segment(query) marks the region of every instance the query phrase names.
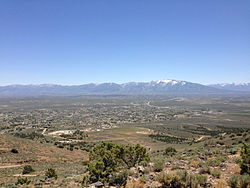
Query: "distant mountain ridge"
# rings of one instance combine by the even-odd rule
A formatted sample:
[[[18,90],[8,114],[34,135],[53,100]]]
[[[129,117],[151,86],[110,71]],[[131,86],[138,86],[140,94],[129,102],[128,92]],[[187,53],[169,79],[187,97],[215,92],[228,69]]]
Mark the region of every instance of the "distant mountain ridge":
[[[177,94],[198,94],[221,93],[226,92],[224,88],[220,88],[214,85],[206,86],[201,84],[184,81],[172,80],[157,80],[159,81],[143,82],[132,82],[121,84],[112,83],[108,83],[94,84],[94,83],[79,85],[67,86],[50,84],[32,85],[18,85],[0,86],[0,97],[23,96],[64,96],[87,95],[154,95]]]
[[[213,87],[219,89],[221,89],[233,91],[250,91],[250,83],[225,83],[221,84],[212,84],[207,86]]]

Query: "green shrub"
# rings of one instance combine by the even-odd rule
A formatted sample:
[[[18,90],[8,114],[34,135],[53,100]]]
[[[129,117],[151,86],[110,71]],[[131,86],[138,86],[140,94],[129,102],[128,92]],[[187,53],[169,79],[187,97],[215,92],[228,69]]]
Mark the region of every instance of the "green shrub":
[[[157,181],[163,184],[162,187],[165,187],[170,186],[172,180],[172,176],[164,172],[162,172],[157,176],[156,177],[156,181]]]
[[[109,179],[109,184],[112,185],[118,186],[117,185],[120,187],[121,186],[125,187],[127,182],[128,175],[128,171],[126,170],[124,170],[118,173],[113,174],[110,180]]]
[[[140,177],[139,180],[140,182],[145,183],[148,181],[148,178],[144,175]]]
[[[105,184],[113,182],[113,185],[117,176],[120,172],[133,167],[143,161],[149,161],[150,159],[146,151],[146,149],[138,144],[134,146],[129,146],[125,147],[124,145],[117,144],[109,142],[104,142],[95,146],[90,150],[89,157],[90,161],[88,164],[88,168],[90,175],[90,182],[100,181]]]
[[[148,161],[142,161],[138,164],[141,165],[144,167],[148,166]]]
[[[181,168],[177,165],[173,165],[171,169],[174,170],[180,169]]]
[[[30,165],[25,165],[23,170],[22,174],[29,174],[35,171],[34,170]]]
[[[17,154],[15,153],[19,153],[17,149],[13,148],[12,150],[11,148],[11,152]]]
[[[128,176],[134,176],[135,174],[136,173],[132,170],[128,170]]]
[[[105,167],[105,165],[103,161],[95,161],[88,164],[88,169],[90,173],[90,178],[91,182],[100,181],[106,182],[106,178],[107,179],[109,175],[111,175],[114,170],[115,172],[114,166],[110,167]]]
[[[83,161],[82,164],[83,166],[87,166],[89,163],[89,161]]]
[[[212,172],[211,170],[211,175],[216,178],[220,178],[221,172],[218,170],[213,170]]]
[[[83,174],[82,185],[83,187],[87,187],[88,184],[90,179],[90,175],[88,173],[84,173],[86,174]]]
[[[23,184],[29,185],[31,181],[26,178],[28,177],[24,178],[18,178],[18,181],[14,184],[19,185],[20,184],[21,185],[25,185]]]
[[[243,144],[243,146],[241,150],[241,156],[242,160],[240,164],[241,170],[241,174],[250,174],[250,145]]]
[[[177,152],[175,148],[171,147],[167,147],[165,150],[164,154],[167,155],[171,155],[171,156],[175,154]]]
[[[207,181],[207,176],[197,175],[195,176],[194,177],[194,181],[192,181],[196,183],[194,184],[197,184],[201,186],[201,187],[205,187],[205,185]]]
[[[239,181],[239,187],[242,188],[248,188],[248,187],[250,184],[250,175],[249,174],[245,174],[245,175],[240,176]]]
[[[55,170],[52,168],[50,168],[46,171],[45,176],[48,178],[53,178],[57,179],[57,175]]]
[[[234,149],[230,149],[229,153],[232,155],[235,155],[237,152],[238,151]]]
[[[229,178],[227,182],[230,187],[233,188],[237,188],[238,187],[238,183],[239,179],[238,176],[234,175],[230,178]]]
[[[234,175],[229,179],[227,183],[228,183],[228,185],[232,188],[248,188],[248,187],[250,184],[250,175],[248,174],[243,174],[245,175],[238,176]]]
[[[163,170],[164,166],[164,160],[162,158],[158,158],[154,160],[154,163],[153,168],[155,172],[159,172]]]
[[[205,166],[206,167],[201,168],[199,172],[199,174],[210,174],[211,173],[211,169],[210,168]]]
[[[150,172],[150,168],[148,167],[147,166],[144,170],[144,174],[149,174]]]
[[[221,160],[220,158],[210,158],[212,159],[208,159],[206,162],[206,165],[209,166],[215,167],[220,165],[222,161]]]
[[[175,173],[177,174],[170,175],[166,173],[163,172],[159,174],[156,178],[156,180],[162,183],[162,187],[170,187],[183,188],[187,187],[192,188],[204,187],[206,186],[207,178],[206,176],[189,174],[184,170],[180,170]]]
[[[179,170],[176,172],[176,176],[179,178],[176,178],[185,183],[187,181],[188,175],[187,171],[185,170]]]
[[[242,161],[240,158],[236,158],[235,157],[234,162],[240,165]]]

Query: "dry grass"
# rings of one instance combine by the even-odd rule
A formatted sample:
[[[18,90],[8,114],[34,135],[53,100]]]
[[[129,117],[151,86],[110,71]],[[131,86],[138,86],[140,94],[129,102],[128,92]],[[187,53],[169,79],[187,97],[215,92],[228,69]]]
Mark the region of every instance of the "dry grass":
[[[26,139],[9,136],[0,135],[0,146],[1,144],[0,153],[0,185],[5,183],[12,182],[16,182],[17,178],[18,178],[17,174],[21,174],[23,166],[28,164],[34,166],[35,172],[31,175],[34,177],[43,175],[47,168],[51,167],[55,168],[58,174],[64,174],[66,170],[67,172],[79,170],[80,171],[82,167],[81,162],[84,160],[88,160],[88,154],[83,152],[79,150],[70,151],[66,149],[57,148],[56,146],[48,144],[41,144],[35,141],[30,140]],[[10,150],[14,148],[17,149],[19,153],[12,153]]]

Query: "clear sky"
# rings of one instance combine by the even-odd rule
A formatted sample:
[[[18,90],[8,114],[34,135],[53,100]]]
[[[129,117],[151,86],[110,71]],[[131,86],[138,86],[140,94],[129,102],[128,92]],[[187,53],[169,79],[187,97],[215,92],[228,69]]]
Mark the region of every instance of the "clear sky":
[[[250,55],[249,51],[250,37],[250,0],[129,0],[0,0],[0,85],[17,84],[33,84],[50,83],[68,85],[91,83],[113,82],[120,83],[135,81],[149,81],[163,79],[171,79],[182,80],[205,84],[231,82],[250,82]]]

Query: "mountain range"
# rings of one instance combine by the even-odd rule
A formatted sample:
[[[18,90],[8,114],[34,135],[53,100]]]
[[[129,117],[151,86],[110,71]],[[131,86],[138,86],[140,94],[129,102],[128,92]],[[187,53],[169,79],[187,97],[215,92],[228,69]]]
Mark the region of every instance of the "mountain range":
[[[228,90],[235,91],[250,91],[250,83],[225,83],[221,84],[213,84],[208,86],[213,87],[215,88]]]
[[[18,85],[0,86],[0,96],[3,97],[29,96],[64,96],[87,95],[154,95],[177,94],[213,94],[226,93],[234,91],[239,91],[250,92],[250,84],[226,84],[204,85],[185,81],[171,80],[157,80],[159,81],[143,82],[131,82],[122,84],[110,83],[106,83],[96,84],[92,83],[88,84],[80,85],[67,86],[50,84],[32,85]]]

